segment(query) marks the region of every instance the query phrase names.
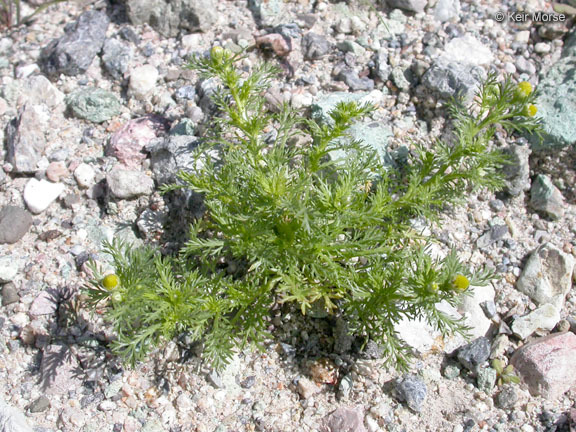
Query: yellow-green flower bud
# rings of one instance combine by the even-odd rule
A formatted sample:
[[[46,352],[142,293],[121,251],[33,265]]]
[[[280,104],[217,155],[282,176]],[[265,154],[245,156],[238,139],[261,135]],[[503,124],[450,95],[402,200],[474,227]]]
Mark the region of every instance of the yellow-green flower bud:
[[[212,47],[210,53],[212,60],[216,63],[222,63],[226,58],[230,56],[231,52],[229,50],[217,45]]]
[[[106,276],[102,279],[102,284],[106,289],[111,290],[118,286],[120,282],[120,281],[119,277],[115,274],[110,274]]]
[[[528,104],[530,105],[526,105],[523,112],[524,115],[530,117],[534,117],[536,114],[538,110],[536,106],[532,104]]]
[[[462,292],[466,290],[469,287],[470,283],[467,277],[463,275],[459,274],[454,277],[454,278],[451,283],[451,286],[454,290]]]
[[[427,287],[427,291],[432,294],[438,293],[439,287],[438,283],[434,282],[431,282]]]
[[[533,90],[532,86],[529,82],[525,81],[520,81],[517,86],[516,93],[519,98],[523,99],[527,97],[531,94]]]

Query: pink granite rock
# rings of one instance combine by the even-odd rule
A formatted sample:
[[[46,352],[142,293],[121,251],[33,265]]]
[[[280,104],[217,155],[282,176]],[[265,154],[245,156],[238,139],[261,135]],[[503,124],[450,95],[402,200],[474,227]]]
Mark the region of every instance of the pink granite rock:
[[[139,168],[142,161],[147,157],[143,151],[144,147],[161,133],[165,132],[167,128],[167,122],[163,117],[152,115],[143,117],[131,120],[125,124],[111,137],[107,150],[107,154],[114,156],[122,163],[130,168]]]
[[[364,414],[360,408],[359,408],[340,407],[325,417],[320,428],[320,432],[368,432],[363,423]]]
[[[569,332],[552,334],[528,344],[517,350],[511,360],[512,364],[528,386],[532,395],[539,395],[551,399],[557,398],[567,391],[576,386],[576,334]]]

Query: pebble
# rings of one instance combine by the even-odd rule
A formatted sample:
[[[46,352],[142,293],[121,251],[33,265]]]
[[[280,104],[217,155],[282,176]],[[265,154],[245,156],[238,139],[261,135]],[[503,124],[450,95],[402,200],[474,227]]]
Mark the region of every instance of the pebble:
[[[495,386],[497,378],[497,372],[493,369],[488,367],[486,368],[478,368],[476,372],[477,376],[476,375],[477,386],[479,390],[483,391],[488,394],[490,394]]]
[[[123,169],[117,166],[106,176],[108,186],[113,197],[120,199],[129,199],[144,195],[148,195],[152,193],[154,189],[154,181],[142,172]]]
[[[6,306],[17,302],[21,299],[19,295],[15,283],[10,282],[3,285],[1,289],[2,306]]]
[[[130,73],[130,77],[128,91],[130,95],[138,99],[146,99],[154,89],[159,76],[158,70],[153,65],[148,64],[134,68]]]
[[[535,210],[543,213],[554,220],[560,219],[564,214],[564,199],[561,192],[554,185],[549,177],[541,174],[539,174],[533,182],[530,194],[531,195],[530,204]]]
[[[51,405],[50,399],[44,395],[42,395],[33,402],[29,408],[31,413],[36,413],[43,412],[49,409]]]
[[[78,89],[66,97],[66,102],[69,109],[76,117],[96,123],[101,123],[111,119],[121,113],[121,104],[117,96],[113,93],[102,89],[91,87],[87,87]]]
[[[0,244],[12,244],[17,242],[23,238],[33,224],[33,219],[29,212],[19,207],[13,206],[4,206],[0,211]]]
[[[6,161],[12,165],[12,171],[15,173],[32,173],[36,171],[44,153],[47,144],[44,131],[48,124],[49,114],[45,105],[32,105],[27,103],[19,109],[18,116],[6,125]]]
[[[20,261],[10,256],[0,256],[0,283],[4,283],[11,282],[15,278],[18,273],[20,265]]]
[[[360,408],[354,408],[341,406],[325,417],[322,421],[321,430],[333,432],[368,432],[364,425],[364,414]]]
[[[495,402],[496,406],[502,409],[507,410],[513,409],[518,401],[518,394],[516,390],[513,385],[505,385],[499,393],[495,397]]]
[[[91,165],[84,163],[80,163],[74,171],[74,176],[76,181],[81,188],[87,188],[91,187],[94,183],[96,174],[94,170]]]
[[[560,320],[560,315],[556,307],[550,304],[544,304],[525,316],[520,317],[515,319],[511,327],[512,331],[521,339],[525,339],[536,331],[539,330],[545,330],[549,331],[553,329]]]
[[[422,379],[416,375],[406,375],[396,383],[396,391],[400,400],[406,403],[409,408],[416,412],[420,412],[427,395],[427,390],[426,385]]]
[[[278,56],[283,57],[288,55],[291,51],[291,45],[289,41],[285,37],[280,34],[274,33],[269,34],[257,37],[255,41],[258,48],[265,51],[271,51]]]
[[[550,400],[556,399],[576,385],[576,375],[574,371],[574,358],[576,354],[576,335],[570,331],[566,333],[556,333],[539,339],[523,346],[516,351],[510,362],[527,385],[532,395],[539,395]]]
[[[324,36],[310,32],[302,37],[302,47],[304,58],[308,60],[317,60],[322,58],[329,53],[331,48],[330,44]]]
[[[29,425],[27,421],[25,416],[17,409],[7,404],[0,398],[0,426],[2,426],[2,432],[35,432]]]
[[[309,379],[305,377],[300,377],[298,381],[297,388],[298,393],[305,399],[309,399],[310,398],[321,390],[321,386],[318,385]]]
[[[37,214],[41,213],[47,209],[63,192],[65,188],[63,184],[59,183],[54,183],[44,180],[38,180],[33,178],[29,180],[24,189],[23,198],[28,208],[32,213]]]
[[[454,364],[447,364],[443,370],[443,375],[448,379],[452,380],[458,377],[460,374],[461,369],[458,366]]]
[[[459,362],[469,370],[473,372],[486,361],[487,361],[490,355],[490,343],[486,337],[480,337],[459,349],[457,356]]]
[[[428,3],[427,0],[388,0],[387,2],[388,6],[395,8],[401,9],[410,12],[414,12],[416,13],[423,12]]]
[[[51,162],[48,167],[46,171],[46,177],[51,181],[55,183],[59,182],[62,178],[66,177],[69,173],[65,163],[63,162]]]
[[[130,45],[118,39],[111,38],[106,40],[103,47],[102,54],[102,61],[106,70],[113,78],[118,80],[122,79],[129,69],[130,63],[133,56],[133,51]]]

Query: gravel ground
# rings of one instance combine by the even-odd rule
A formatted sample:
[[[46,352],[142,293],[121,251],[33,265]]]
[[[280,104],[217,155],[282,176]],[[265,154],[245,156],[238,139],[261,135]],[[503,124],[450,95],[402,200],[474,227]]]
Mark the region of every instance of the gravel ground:
[[[55,5],[29,25],[5,30],[0,40],[0,138],[4,143],[0,173],[0,431],[371,431],[570,431],[576,427],[575,378],[576,297],[572,290],[576,232],[574,127],[576,100],[573,75],[554,83],[557,71],[576,58],[570,16],[565,23],[537,23],[530,19],[515,21],[508,11],[552,11],[545,1],[491,3],[480,1],[390,1],[388,6],[367,2],[275,1],[200,1],[185,21],[163,25],[162,17],[140,22],[146,2],[129,0],[122,4],[69,2]],[[247,68],[264,58],[281,66],[283,73],[267,96],[272,103],[287,101],[303,109],[323,107],[328,96],[368,98],[379,106],[370,122],[378,124],[377,141],[384,150],[403,151],[415,144],[450,136],[443,101],[459,90],[471,95],[478,80],[490,70],[548,88],[562,89],[563,131],[549,135],[540,147],[524,138],[497,133],[494,143],[517,158],[509,170],[507,191],[472,195],[463,207],[446,210],[437,227],[416,220],[414,224],[440,240],[436,253],[444,254],[452,247],[472,266],[492,266],[501,276],[459,310],[473,327],[476,340],[469,346],[462,340],[441,340],[424,323],[402,322],[397,329],[413,346],[416,356],[406,376],[384,367],[377,345],[359,349],[360,342],[347,336],[345,323],[334,317],[310,318],[289,309],[278,310],[269,322],[278,338],[267,343],[265,352],[242,351],[222,374],[216,374],[200,361],[197,348],[180,339],[158,350],[150,360],[131,370],[119,363],[106,346],[114,336],[98,314],[84,308],[77,293],[88,279],[86,261],[104,259],[99,252],[103,240],[118,237],[171,249],[184,228],[177,224],[199,209],[192,201],[184,210],[178,197],[161,197],[157,187],[188,161],[179,159],[156,166],[163,145],[188,145],[202,133],[211,108],[206,97],[211,86],[183,67],[189,54],[205,52],[216,44],[235,50],[251,46],[243,65]],[[497,385],[489,359],[512,361],[524,379],[523,383]]]

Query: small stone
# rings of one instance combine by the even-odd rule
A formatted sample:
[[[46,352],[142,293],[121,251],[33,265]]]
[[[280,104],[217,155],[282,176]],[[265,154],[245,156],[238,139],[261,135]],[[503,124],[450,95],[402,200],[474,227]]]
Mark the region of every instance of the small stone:
[[[37,75],[27,78],[22,85],[20,99],[27,104],[36,105],[43,104],[50,108],[55,108],[64,102],[65,95],[59,90],[43,75]]]
[[[106,401],[102,401],[98,406],[98,409],[105,412],[114,410],[116,407],[116,403],[112,401],[108,400],[104,400]]]
[[[51,162],[46,170],[46,177],[51,181],[56,183],[69,174],[64,162]]]
[[[564,214],[564,199],[560,191],[553,184],[549,177],[541,174],[537,176],[532,185],[531,192],[531,198],[530,202],[532,207],[537,211],[544,213],[552,219],[555,220],[560,219]]]
[[[561,319],[557,324],[554,330],[556,332],[563,332],[570,331],[571,327],[570,321],[566,319]]]
[[[0,211],[0,244],[12,244],[18,242],[29,230],[33,223],[33,219],[29,212],[21,208],[13,206],[4,206]]]
[[[12,165],[14,173],[34,173],[38,168],[38,164],[44,154],[47,143],[44,134],[44,129],[47,127],[49,115],[45,105],[35,105],[25,104],[18,110],[18,116],[8,123],[6,130],[6,140],[7,148],[6,161]]]
[[[480,304],[481,307],[485,314],[487,318],[492,319],[496,317],[497,315],[497,309],[495,304],[494,301],[488,300],[490,301],[485,301]]]
[[[518,401],[518,395],[516,389],[511,385],[505,385],[501,391],[496,395],[495,400],[495,404],[500,408],[506,410],[513,409]]]
[[[340,399],[348,397],[354,385],[354,382],[352,377],[351,374],[347,374],[342,377],[338,385],[338,396]]]
[[[475,372],[477,368],[487,361],[490,355],[490,343],[486,337],[480,337],[459,349],[457,356],[459,362],[470,371]]]
[[[397,8],[410,12],[418,13],[423,12],[426,6],[427,6],[428,0],[387,0],[387,3],[390,7]]]
[[[42,290],[30,305],[29,314],[32,316],[50,315],[57,311],[58,304],[58,300],[59,296],[57,292],[53,290]]]
[[[388,61],[388,53],[387,49],[380,49],[373,57],[374,66],[373,71],[374,75],[381,81],[385,83],[389,78],[391,71],[391,67]]]
[[[35,432],[28,424],[26,418],[18,409],[14,408],[7,404],[0,398],[0,424],[2,432]]]
[[[133,171],[122,169],[117,166],[107,175],[106,179],[112,196],[119,199],[129,199],[144,195],[150,195],[154,190],[154,181],[149,177],[139,171]]]
[[[0,259],[0,283],[4,283],[11,282],[16,276],[19,270],[19,261],[10,256],[2,256]]]
[[[536,331],[539,330],[545,330],[549,331],[553,329],[560,320],[560,315],[556,307],[550,304],[544,304],[528,314],[524,316],[515,319],[511,327],[513,332],[522,339],[525,339]]]
[[[286,10],[286,6],[282,0],[249,0],[248,5],[253,14],[255,19],[260,26],[265,27],[272,27],[283,23],[288,11]]]
[[[486,232],[482,236],[478,238],[477,243],[478,248],[484,249],[496,242],[503,239],[508,233],[508,227],[505,225],[494,225]]]
[[[516,284],[517,289],[527,295],[538,304],[544,304],[549,303],[554,305],[558,310],[562,310],[566,296],[570,290],[572,285],[572,276],[576,260],[572,255],[564,253],[563,251],[548,243],[544,243],[531,253],[519,278]]]
[[[444,60],[449,63],[456,63],[477,66],[485,66],[490,64],[494,61],[494,57],[489,47],[482,43],[470,34],[463,35],[464,36],[451,39],[445,46],[444,53],[441,57]]]
[[[133,54],[132,49],[129,44],[117,39],[107,39],[103,47],[102,61],[107,72],[115,79],[122,79],[127,71],[128,71]]]
[[[454,62],[447,62],[443,59],[438,59],[427,71],[422,78],[422,82],[424,86],[441,97],[447,99],[460,95],[466,100],[470,100],[473,96],[481,81],[483,81],[485,76],[484,70],[478,66],[471,64],[466,64]]]
[[[151,168],[154,173],[156,181],[160,184],[170,183],[176,181],[176,174],[181,171],[193,170],[196,166],[197,161],[194,155],[194,149],[199,145],[199,139],[195,137],[185,136],[170,136],[164,139],[153,140],[148,147],[151,154]]]
[[[134,169],[138,168],[147,155],[144,152],[145,147],[154,139],[167,130],[167,123],[165,119],[156,115],[151,115],[131,120],[125,124],[111,137],[110,142],[106,149],[108,154],[115,156],[118,160],[129,168]]]
[[[86,87],[78,89],[66,97],[66,102],[69,109],[76,117],[96,123],[101,123],[121,114],[121,105],[119,100],[113,93],[97,88]]]
[[[304,58],[308,60],[317,60],[323,57],[328,54],[331,48],[330,44],[324,36],[310,32],[302,37],[302,46]]]
[[[353,91],[370,91],[374,89],[374,81],[367,77],[360,78],[357,71],[349,67],[343,67],[335,76],[336,80],[343,81]]]
[[[497,378],[497,373],[495,369],[489,368],[479,368],[477,371],[477,377],[476,377],[478,389],[485,392],[485,393],[490,394],[495,386]]]
[[[81,163],[74,171],[74,176],[79,186],[83,188],[88,188],[94,184],[95,176],[95,172],[91,165],[85,163]]]
[[[460,0],[439,0],[436,4],[434,11],[434,17],[437,21],[441,22],[445,22],[457,17],[460,15]]]
[[[130,78],[128,92],[130,95],[138,99],[146,99],[152,92],[156,86],[156,82],[158,78],[159,74],[158,70],[153,66],[148,64],[146,65],[140,66],[133,69],[130,74]]]
[[[406,402],[409,408],[416,412],[420,412],[426,397],[427,391],[426,385],[422,379],[416,375],[406,375],[397,383],[396,388],[397,393],[400,400]]]
[[[511,363],[527,385],[532,395],[539,395],[550,400],[556,399],[576,385],[576,375],[574,371],[574,359],[576,355],[576,335],[570,332],[565,333],[557,333],[544,337],[525,345],[518,349],[511,359]]]
[[[394,67],[391,72],[391,76],[392,80],[395,84],[400,90],[408,91],[410,89],[411,85],[409,81],[406,78],[404,69],[399,67]]]
[[[312,381],[305,377],[301,377],[298,381],[297,388],[298,393],[305,399],[308,399],[321,390],[321,387]]]
[[[256,377],[252,375],[246,378],[240,382],[240,386],[245,389],[249,389],[253,387],[255,383],[256,379]]]
[[[320,428],[320,432],[368,432],[364,425],[364,412],[359,408],[339,407],[323,419]]]
[[[18,289],[16,287],[14,283],[9,282],[2,286],[1,290],[2,302],[2,306],[6,306],[17,302],[21,299],[18,293]]]
[[[145,209],[140,215],[137,221],[137,226],[140,232],[145,239],[152,235],[163,230],[163,228],[168,219],[168,212],[165,210],[157,210]]]
[[[43,412],[50,408],[51,404],[50,399],[43,395],[42,395],[32,403],[29,409],[31,413],[36,413]]]
[[[91,10],[81,14],[76,22],[65,30],[65,35],[58,39],[51,41],[42,51],[40,57],[41,66],[47,75],[52,76],[56,76],[61,73],[74,76],[86,72],[94,59],[104,44],[107,29],[110,21],[106,13],[102,11]]]
[[[290,40],[279,34],[275,33],[269,34],[257,37],[255,41],[258,48],[265,51],[272,51],[277,55],[281,57],[287,56],[291,51],[291,47]]]
[[[456,378],[460,375],[460,369],[457,365],[453,364],[447,364],[443,371],[444,378],[445,377],[448,379],[452,380]]]
[[[37,214],[41,213],[44,211],[61,195],[65,188],[63,184],[50,182],[45,180],[38,180],[32,177],[25,186],[23,197],[28,208],[32,213]]]
[[[550,43],[543,42],[539,42],[534,45],[534,51],[539,54],[546,54],[550,52],[551,51],[551,47]]]

